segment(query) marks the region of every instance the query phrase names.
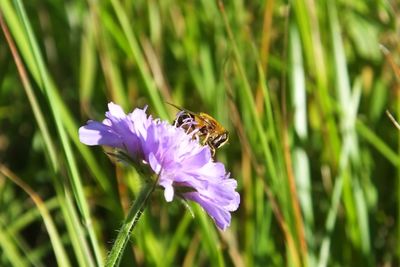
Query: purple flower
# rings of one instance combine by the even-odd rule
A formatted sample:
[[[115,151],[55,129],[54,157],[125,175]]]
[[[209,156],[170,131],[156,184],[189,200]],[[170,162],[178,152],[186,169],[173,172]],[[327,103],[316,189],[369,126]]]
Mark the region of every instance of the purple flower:
[[[104,145],[120,149],[127,152],[132,159],[143,162],[149,166],[155,174],[159,174],[158,184],[164,188],[164,196],[167,202],[172,202],[175,192],[184,198],[199,203],[214,221],[219,228],[224,230],[230,225],[231,217],[230,212],[237,210],[240,200],[240,196],[235,190],[237,186],[236,180],[229,178],[230,174],[226,172],[224,164],[213,161],[209,147],[200,145],[199,140],[193,137],[193,133],[188,135],[184,129],[172,125],[167,122],[147,116],[146,109],[137,109],[126,115],[120,106],[113,103],[109,103],[104,122],[90,121],[78,130],[81,143],[89,145]]]

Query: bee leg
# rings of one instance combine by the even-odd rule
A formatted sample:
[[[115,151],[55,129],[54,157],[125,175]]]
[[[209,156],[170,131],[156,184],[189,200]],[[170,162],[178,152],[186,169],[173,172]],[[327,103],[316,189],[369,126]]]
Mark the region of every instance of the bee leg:
[[[209,139],[210,135],[208,132],[207,134],[203,140],[203,144],[201,145],[209,145]]]
[[[209,140],[203,145],[207,145],[210,149],[211,155],[213,159],[215,159],[216,149],[213,145],[212,146],[211,140]]]
[[[210,147],[211,155],[214,160],[215,158],[215,153],[216,151],[214,147]]]

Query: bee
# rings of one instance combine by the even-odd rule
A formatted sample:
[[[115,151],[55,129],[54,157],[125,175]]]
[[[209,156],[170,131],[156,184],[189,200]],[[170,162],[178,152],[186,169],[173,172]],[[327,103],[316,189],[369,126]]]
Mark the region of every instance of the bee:
[[[229,138],[229,132],[215,119],[211,116],[203,112],[197,113],[187,110],[170,103],[167,103],[181,111],[177,115],[174,121],[174,125],[177,127],[181,127],[189,133],[195,131],[194,134],[196,136],[200,139],[203,145],[207,145],[210,149],[213,157],[215,156],[216,149],[226,144]],[[196,123],[187,123],[188,120],[192,120]]]

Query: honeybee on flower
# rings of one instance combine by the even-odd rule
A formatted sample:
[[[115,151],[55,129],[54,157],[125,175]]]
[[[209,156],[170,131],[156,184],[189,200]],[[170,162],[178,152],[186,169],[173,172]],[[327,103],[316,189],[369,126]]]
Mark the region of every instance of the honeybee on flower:
[[[207,145],[210,149],[213,157],[215,156],[216,149],[226,144],[229,139],[229,132],[214,118],[206,113],[200,112],[201,113],[196,113],[180,107],[170,103],[167,103],[180,110],[177,114],[173,124],[177,127],[181,127],[189,133],[193,133],[197,137],[198,137],[203,145]]]
[[[146,109],[136,109],[131,113],[125,114],[121,107],[113,103],[109,103],[104,122],[90,121],[79,129],[79,137],[81,142],[87,145],[103,145],[115,148],[126,154],[138,165],[144,165],[158,177],[156,181],[158,185],[164,188],[164,198],[169,202],[173,200],[175,193],[185,199],[194,201],[201,205],[220,229],[225,230],[231,223],[231,212],[237,210],[241,198],[236,190],[237,184],[236,180],[230,178],[230,173],[226,172],[224,164],[214,161],[212,149],[208,143],[221,146],[225,137],[217,138],[213,135],[203,137],[207,145],[201,144],[199,138],[194,138],[197,131],[189,131],[185,125],[196,124],[196,119],[190,116],[184,119],[186,124],[172,126],[169,122],[158,119],[154,119],[146,114]]]

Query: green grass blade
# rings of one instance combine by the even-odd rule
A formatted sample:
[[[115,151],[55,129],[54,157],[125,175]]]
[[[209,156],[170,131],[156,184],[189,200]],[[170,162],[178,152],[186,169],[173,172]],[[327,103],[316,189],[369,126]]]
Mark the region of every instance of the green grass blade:
[[[78,148],[80,152],[88,164],[89,168],[93,175],[97,180],[105,191],[112,195],[110,191],[111,187],[107,178],[100,169],[99,165],[95,161],[88,148],[80,143],[77,134],[77,126],[73,119],[71,114],[67,109],[65,104],[57,91],[54,91],[53,97],[54,105],[58,106],[61,113],[62,121],[65,125],[66,130]],[[1,8],[9,26],[23,57],[24,61],[27,65],[28,69],[38,85],[42,83],[39,72],[30,49],[28,39],[24,32],[23,27],[8,0],[0,3]],[[54,145],[49,143],[49,147],[46,149],[54,150]],[[50,80],[51,88],[55,88],[54,83]],[[46,135],[44,129],[41,129],[44,136]],[[44,90],[42,86],[39,86],[39,90]],[[48,154],[53,155],[54,151]],[[35,116],[38,114],[35,110]],[[52,164],[54,165],[54,158]],[[53,166],[57,169],[57,166]]]
[[[77,203],[80,208],[86,224],[89,227],[87,228],[92,245],[92,246],[98,265],[101,265],[102,259],[97,239],[92,227],[90,227],[92,225],[89,213],[88,205],[85,199],[81,182],[78,173],[74,157],[61,120],[59,108],[53,101],[54,97],[49,78],[35,38],[26,15],[25,11],[21,2],[17,0],[16,3],[16,7],[17,11],[21,17],[21,20],[27,35],[34,57],[44,89],[48,98],[48,102],[51,109],[54,120],[62,145],[65,154],[67,166],[68,166],[71,176],[71,180],[77,200]]]
[[[371,145],[376,149],[389,161],[395,166],[400,166],[400,159],[396,152],[391,149],[373,130],[369,129],[367,125],[363,122],[361,120],[357,120],[356,126],[358,132],[362,138],[363,138]]]
[[[145,84],[154,107],[161,118],[165,119],[169,118],[168,114],[165,108],[165,105],[162,100],[158,91],[155,83],[149,71],[146,66],[147,66],[145,59],[142,53],[138,42],[134,34],[130,25],[128,17],[125,11],[118,0],[112,0],[111,2],[113,6],[115,12],[123,30],[126,37],[134,59],[137,63],[139,70]]]
[[[83,110],[87,109],[94,91],[95,79],[96,72],[97,68],[96,49],[95,50],[94,32],[92,24],[89,17],[85,22],[84,35],[82,36],[81,47],[81,55],[80,57],[81,61],[80,68],[79,97],[80,95],[81,109]]]
[[[0,247],[6,258],[11,259],[12,259],[12,262],[9,262],[10,266],[21,267],[29,266],[28,265],[22,255],[18,250],[16,245],[12,238],[7,232],[7,230],[4,225],[0,224],[0,230],[2,234],[0,236]]]
[[[53,220],[48,209],[42,199],[25,183],[14,174],[9,171],[4,165],[0,165],[0,172],[5,176],[12,180],[16,184],[24,190],[31,198],[34,202],[43,219],[46,228],[50,238],[51,244],[52,244],[58,265],[58,266],[67,267],[71,266],[70,262],[67,256],[67,254],[62,244],[60,236]]]

